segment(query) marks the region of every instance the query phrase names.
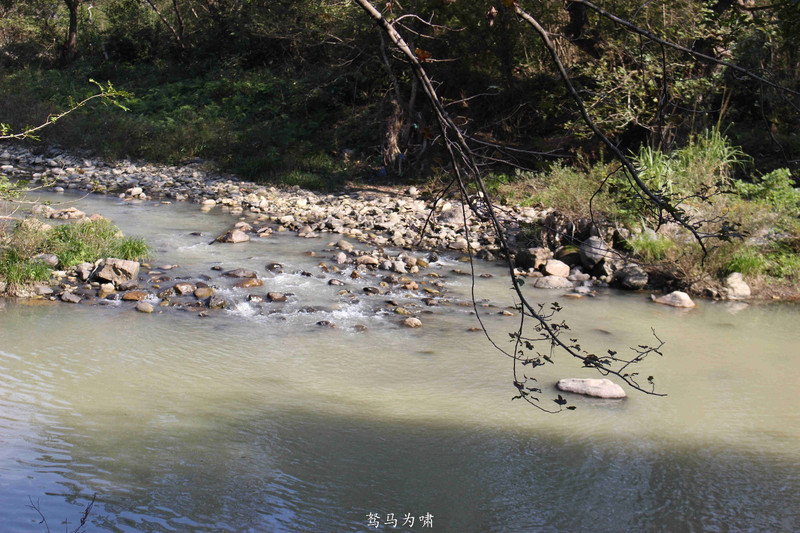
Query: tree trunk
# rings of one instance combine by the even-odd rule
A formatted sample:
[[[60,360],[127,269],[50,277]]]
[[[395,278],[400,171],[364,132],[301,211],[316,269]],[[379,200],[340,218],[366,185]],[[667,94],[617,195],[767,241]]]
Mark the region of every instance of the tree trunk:
[[[63,62],[71,62],[77,54],[77,40],[78,14],[81,0],[64,0],[68,9],[69,19],[69,26],[66,40],[62,46],[61,54]]]

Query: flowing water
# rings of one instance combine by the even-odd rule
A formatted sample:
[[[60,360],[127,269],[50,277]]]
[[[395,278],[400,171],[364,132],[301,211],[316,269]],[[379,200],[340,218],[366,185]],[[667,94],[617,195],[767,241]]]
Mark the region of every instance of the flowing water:
[[[144,235],[154,248],[153,264],[179,263],[173,275],[210,274],[210,266],[255,268],[265,276],[265,289],[296,293],[297,304],[256,308],[247,303],[202,319],[189,311],[144,315],[121,305],[100,306],[3,302],[0,306],[0,531],[45,531],[37,506],[51,530],[74,529],[95,493],[86,531],[522,531],[800,531],[800,356],[797,306],[705,303],[688,312],[651,304],[645,295],[608,292],[578,301],[560,299],[566,318],[585,347],[624,349],[650,340],[651,326],[666,343],[663,358],[649,360],[639,372],[654,375],[664,399],[633,392],[623,401],[570,398],[578,409],[551,416],[514,400],[510,363],[481,334],[466,331],[478,323],[467,306],[439,307],[422,316],[422,329],[401,328],[397,316],[380,310],[380,296],[345,302],[314,270],[321,258],[302,255],[307,250],[321,250],[329,238],[313,241],[282,234],[241,245],[207,244],[234,220],[226,215],[202,213],[194,206],[135,205],[90,196],[76,205],[111,217],[126,233]],[[477,295],[501,306],[513,304],[501,268],[485,264],[493,279],[477,279]],[[551,404],[557,378],[593,376],[564,359],[539,373],[544,403]],[[517,319],[498,315],[499,307],[484,307],[485,325],[501,345]],[[431,266],[447,278],[447,288],[468,298],[470,278],[449,274],[459,264],[445,259]],[[552,302],[559,294],[530,289],[535,301]],[[283,262],[287,274],[267,275],[265,263]],[[321,319],[336,323],[336,329],[314,326]],[[310,277],[294,274],[302,269],[316,274]],[[433,528],[422,521],[430,513]]]

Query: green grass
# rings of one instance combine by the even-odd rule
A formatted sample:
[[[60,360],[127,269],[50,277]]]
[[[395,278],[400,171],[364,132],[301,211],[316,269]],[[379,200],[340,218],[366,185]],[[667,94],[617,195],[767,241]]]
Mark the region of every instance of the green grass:
[[[58,257],[60,268],[67,268],[83,262],[92,262],[105,257],[113,257],[130,260],[140,260],[148,255],[149,249],[145,241],[138,237],[124,237],[116,226],[107,220],[77,222],[60,225],[48,230],[42,229],[39,224],[24,221],[11,230],[4,240],[0,253],[0,278],[10,285],[20,286],[29,283],[48,279],[51,269],[43,263],[33,258],[39,253],[52,253]]]
[[[766,272],[769,265],[769,261],[765,255],[758,250],[752,247],[742,247],[731,256],[723,265],[721,269],[721,274],[725,275],[736,272],[739,272],[746,276],[754,276]]]
[[[53,228],[49,233],[45,248],[58,257],[60,265],[65,268],[84,262],[92,262],[103,257],[116,257],[121,259],[138,260],[147,256],[148,250],[146,243],[140,238],[124,238],[119,229],[107,220],[102,220],[64,224]]]
[[[643,232],[629,242],[633,252],[645,262],[655,262],[665,260],[669,252],[676,247],[676,243],[670,239],[659,234],[655,238]]]
[[[7,284],[13,286],[18,286],[37,281],[45,281],[49,278],[51,270],[47,265],[40,261],[22,258],[15,250],[5,250],[0,253],[0,278],[4,279]]]

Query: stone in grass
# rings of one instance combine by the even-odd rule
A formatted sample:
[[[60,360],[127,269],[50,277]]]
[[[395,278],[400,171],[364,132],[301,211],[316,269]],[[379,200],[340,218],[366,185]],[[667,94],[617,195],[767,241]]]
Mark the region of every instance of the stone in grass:
[[[593,379],[571,378],[566,378],[558,381],[557,388],[562,391],[570,392],[595,397],[609,399],[618,399],[627,397],[625,391],[618,385],[607,379]]]

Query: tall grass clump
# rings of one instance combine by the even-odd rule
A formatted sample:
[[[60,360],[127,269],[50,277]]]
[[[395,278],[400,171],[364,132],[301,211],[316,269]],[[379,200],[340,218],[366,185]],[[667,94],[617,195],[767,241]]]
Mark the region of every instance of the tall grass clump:
[[[104,257],[113,257],[130,260],[140,260],[148,256],[149,249],[145,241],[139,237],[124,237],[118,228],[106,219],[68,223],[51,228],[34,219],[26,219],[19,223],[5,235],[0,235],[0,279],[10,286],[21,286],[31,282],[48,280],[51,271],[50,267],[37,258],[37,254],[46,253],[54,254],[58,259],[58,267],[67,268],[83,262],[93,262]]]

